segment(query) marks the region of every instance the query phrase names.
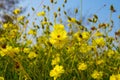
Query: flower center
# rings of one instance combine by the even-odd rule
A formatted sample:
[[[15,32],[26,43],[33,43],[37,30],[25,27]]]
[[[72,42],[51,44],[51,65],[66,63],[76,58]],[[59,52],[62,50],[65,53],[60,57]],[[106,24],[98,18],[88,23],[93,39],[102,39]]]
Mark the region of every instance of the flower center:
[[[57,35],[57,38],[60,38],[60,35]]]

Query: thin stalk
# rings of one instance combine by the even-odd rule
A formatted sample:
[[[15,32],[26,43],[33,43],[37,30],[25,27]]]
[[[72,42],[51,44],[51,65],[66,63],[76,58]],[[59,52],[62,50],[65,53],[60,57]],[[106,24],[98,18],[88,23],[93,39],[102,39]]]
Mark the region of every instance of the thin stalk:
[[[80,19],[82,22],[82,0],[81,0],[80,7]]]

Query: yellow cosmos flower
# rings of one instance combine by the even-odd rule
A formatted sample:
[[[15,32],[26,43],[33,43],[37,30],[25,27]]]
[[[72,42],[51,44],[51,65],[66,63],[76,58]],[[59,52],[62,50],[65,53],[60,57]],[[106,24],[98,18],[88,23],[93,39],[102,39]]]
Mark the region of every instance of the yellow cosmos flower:
[[[35,52],[30,52],[28,56],[28,58],[32,59],[38,56],[37,55]]]
[[[36,30],[30,29],[28,33],[28,34],[35,35],[37,34]]]
[[[26,43],[26,45],[30,45],[34,42],[31,40],[27,40]]]
[[[11,30],[9,34],[10,36],[9,37],[11,38],[15,38],[17,33],[18,33],[18,30],[16,29],[12,29],[14,30]]]
[[[95,62],[97,63],[95,64],[99,65],[105,62],[104,61],[104,60],[101,59]]]
[[[120,74],[114,75],[115,74],[111,75],[109,80],[120,80]]]
[[[5,37],[1,37],[0,40],[1,43],[6,41]]]
[[[99,36],[97,37],[102,36],[104,35],[99,31],[98,30],[95,34],[95,36]]]
[[[103,37],[101,37],[96,39],[93,41],[93,42],[94,45],[103,46],[101,47],[105,46],[105,41]]]
[[[30,48],[24,48],[23,51],[25,53],[29,53],[30,52]]]
[[[0,54],[2,57],[6,55],[8,52],[6,49],[1,49],[0,52]]]
[[[16,19],[19,21],[21,21],[25,19],[25,16],[20,16]]]
[[[20,13],[20,9],[16,9],[12,12],[15,14],[19,14]]]
[[[50,36],[52,36],[50,37],[56,41],[61,41],[66,39],[67,37],[67,32],[66,31],[56,30],[52,32]]]
[[[115,54],[114,50],[108,50],[107,54],[108,56],[109,57],[110,57]]]
[[[60,24],[56,24],[52,27],[54,27],[54,30],[64,30],[64,25]]]
[[[57,65],[60,61],[60,57],[57,57],[53,59],[51,65]]]
[[[20,51],[19,47],[12,48],[14,47],[11,46],[6,46],[6,48],[1,48],[0,53],[1,56],[9,55],[10,56],[14,56],[15,53],[19,53]]]
[[[79,63],[78,67],[79,68],[77,69],[82,71],[87,69],[87,64],[85,63]]]
[[[76,40],[77,38],[77,41],[82,41],[82,36],[80,32],[77,32],[73,35]]]
[[[101,79],[103,75],[103,72],[100,71],[99,73],[97,70],[94,70],[94,71],[91,76],[93,77],[91,78],[97,79]]]
[[[68,18],[68,22],[76,23],[74,22],[76,22],[76,18],[70,18],[70,21]]]
[[[20,51],[19,47],[15,47],[14,49],[13,47],[14,53],[17,53],[17,55]]]
[[[88,40],[90,36],[89,32],[82,32],[82,39]]]
[[[2,48],[0,52],[1,56],[6,56],[4,55],[12,54],[14,50],[13,51],[12,46],[6,46],[6,48]]]
[[[3,26],[3,28],[8,29],[12,29],[10,28],[15,29],[19,29],[19,27],[12,23],[11,23],[7,22],[9,23],[4,23]]]
[[[111,75],[109,80],[117,80],[116,77],[116,75],[112,75],[112,77]]]
[[[0,77],[0,80],[4,80],[4,77]]]
[[[55,26],[54,25],[54,30],[51,32],[50,37],[50,43],[57,47],[62,48],[64,45],[66,41],[67,37],[67,32],[64,30],[63,25],[59,24]]]
[[[82,44],[81,45],[79,49],[81,53],[86,53],[91,50],[91,46],[87,45],[89,44],[84,43]]]
[[[43,10],[42,12],[38,12],[37,15],[38,16],[45,16],[45,12]]]
[[[5,29],[9,26],[8,25],[7,23],[4,23],[3,26]]]
[[[41,24],[44,25],[48,24],[48,22],[46,21],[42,21]]]
[[[63,74],[65,72],[63,68],[63,66],[56,65],[53,69],[53,70],[50,71],[50,77],[54,77],[54,80],[58,79],[57,78],[61,76],[61,74]]]

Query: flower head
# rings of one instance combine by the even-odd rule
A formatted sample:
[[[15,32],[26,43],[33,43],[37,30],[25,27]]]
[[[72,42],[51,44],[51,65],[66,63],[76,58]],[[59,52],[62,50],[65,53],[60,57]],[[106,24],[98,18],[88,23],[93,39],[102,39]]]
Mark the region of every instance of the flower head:
[[[0,80],[4,80],[4,77],[0,77]]]
[[[105,41],[103,37],[101,37],[96,39],[93,41],[93,42],[94,45],[103,46],[101,47],[105,46]]]
[[[29,53],[30,52],[30,48],[24,48],[23,51],[25,53]]]
[[[103,36],[103,34],[99,31],[98,30],[95,34],[96,37]]]
[[[38,56],[37,55],[35,52],[30,52],[28,56],[28,58],[32,59]]]
[[[68,19],[68,23],[69,22],[75,23],[76,21],[76,19],[75,18],[72,18]]]
[[[37,15],[38,16],[45,16],[45,12],[43,10],[42,12],[38,12]]]
[[[82,34],[82,38],[86,40],[88,40],[90,36],[89,32],[83,32]]]
[[[103,74],[104,73],[100,71],[99,73],[97,70],[94,70],[94,71],[91,76],[93,77],[91,78],[98,79],[102,78]]]
[[[82,36],[80,32],[76,32],[74,35],[74,38],[78,41],[82,41]]]
[[[105,62],[103,61],[105,60],[101,59],[95,62],[97,63],[95,64],[99,65]]]
[[[56,80],[59,76],[60,78],[61,74],[65,72],[63,68],[63,66],[56,65],[53,69],[53,70],[50,71],[50,77],[54,77],[54,80]]]
[[[60,57],[56,56],[58,57],[55,57],[52,61],[51,65],[57,65],[60,61]]]
[[[12,12],[15,14],[19,14],[20,13],[20,9],[16,9]]]
[[[115,54],[114,50],[110,50],[112,49],[108,50],[107,54],[108,56],[109,57],[110,57]]]
[[[23,21],[25,18],[25,16],[20,16],[16,19],[19,21]]]
[[[35,35],[37,34],[36,30],[30,29],[28,33],[28,34]]]
[[[82,71],[87,69],[87,64],[85,63],[80,63],[78,66],[78,70],[82,70]]]
[[[52,44],[57,47],[61,47],[59,48],[63,47],[66,41],[67,37],[67,33],[64,29],[64,26],[61,24],[57,24],[54,26],[54,30],[51,32],[50,36],[50,40],[51,44]]]
[[[114,75],[114,74],[110,76],[110,80],[120,80],[120,74]]]

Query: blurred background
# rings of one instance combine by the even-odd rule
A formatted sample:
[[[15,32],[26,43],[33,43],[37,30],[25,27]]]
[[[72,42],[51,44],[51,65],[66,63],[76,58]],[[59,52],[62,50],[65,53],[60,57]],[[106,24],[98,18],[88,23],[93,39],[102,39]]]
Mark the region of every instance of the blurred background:
[[[92,18],[95,13],[99,18],[99,22],[101,23],[104,22],[108,23],[110,19],[110,6],[113,5],[115,9],[115,12],[113,13],[111,18],[114,20],[114,27],[113,32],[115,32],[118,28],[119,30],[120,24],[120,19],[118,17],[120,14],[120,1],[118,0],[67,0],[67,4],[65,4],[65,8],[61,10],[66,11],[67,11],[69,16],[74,17],[78,18],[79,20],[82,15],[83,24],[87,26],[89,25],[87,20],[88,18]],[[51,20],[53,17],[52,15],[51,17],[52,12],[56,11],[58,7],[61,7],[63,5],[64,1],[65,0],[53,0],[58,2],[57,3],[56,5],[52,5],[50,2],[50,0],[0,0],[0,21],[7,21],[5,20],[10,19],[8,15],[7,17],[8,13],[10,15],[12,15],[12,11],[17,8],[21,8],[22,9],[22,13],[20,15],[28,16],[26,15],[30,14],[30,17],[28,19],[32,20],[31,21],[37,18],[36,13],[42,11],[43,11],[42,5],[47,5],[51,7],[51,11],[48,16]],[[73,11],[76,9],[77,7],[79,11],[77,15],[75,15]],[[36,9],[33,12],[32,8]],[[61,18],[64,18],[64,16],[61,16]],[[35,22],[39,23],[39,21],[37,21]]]

